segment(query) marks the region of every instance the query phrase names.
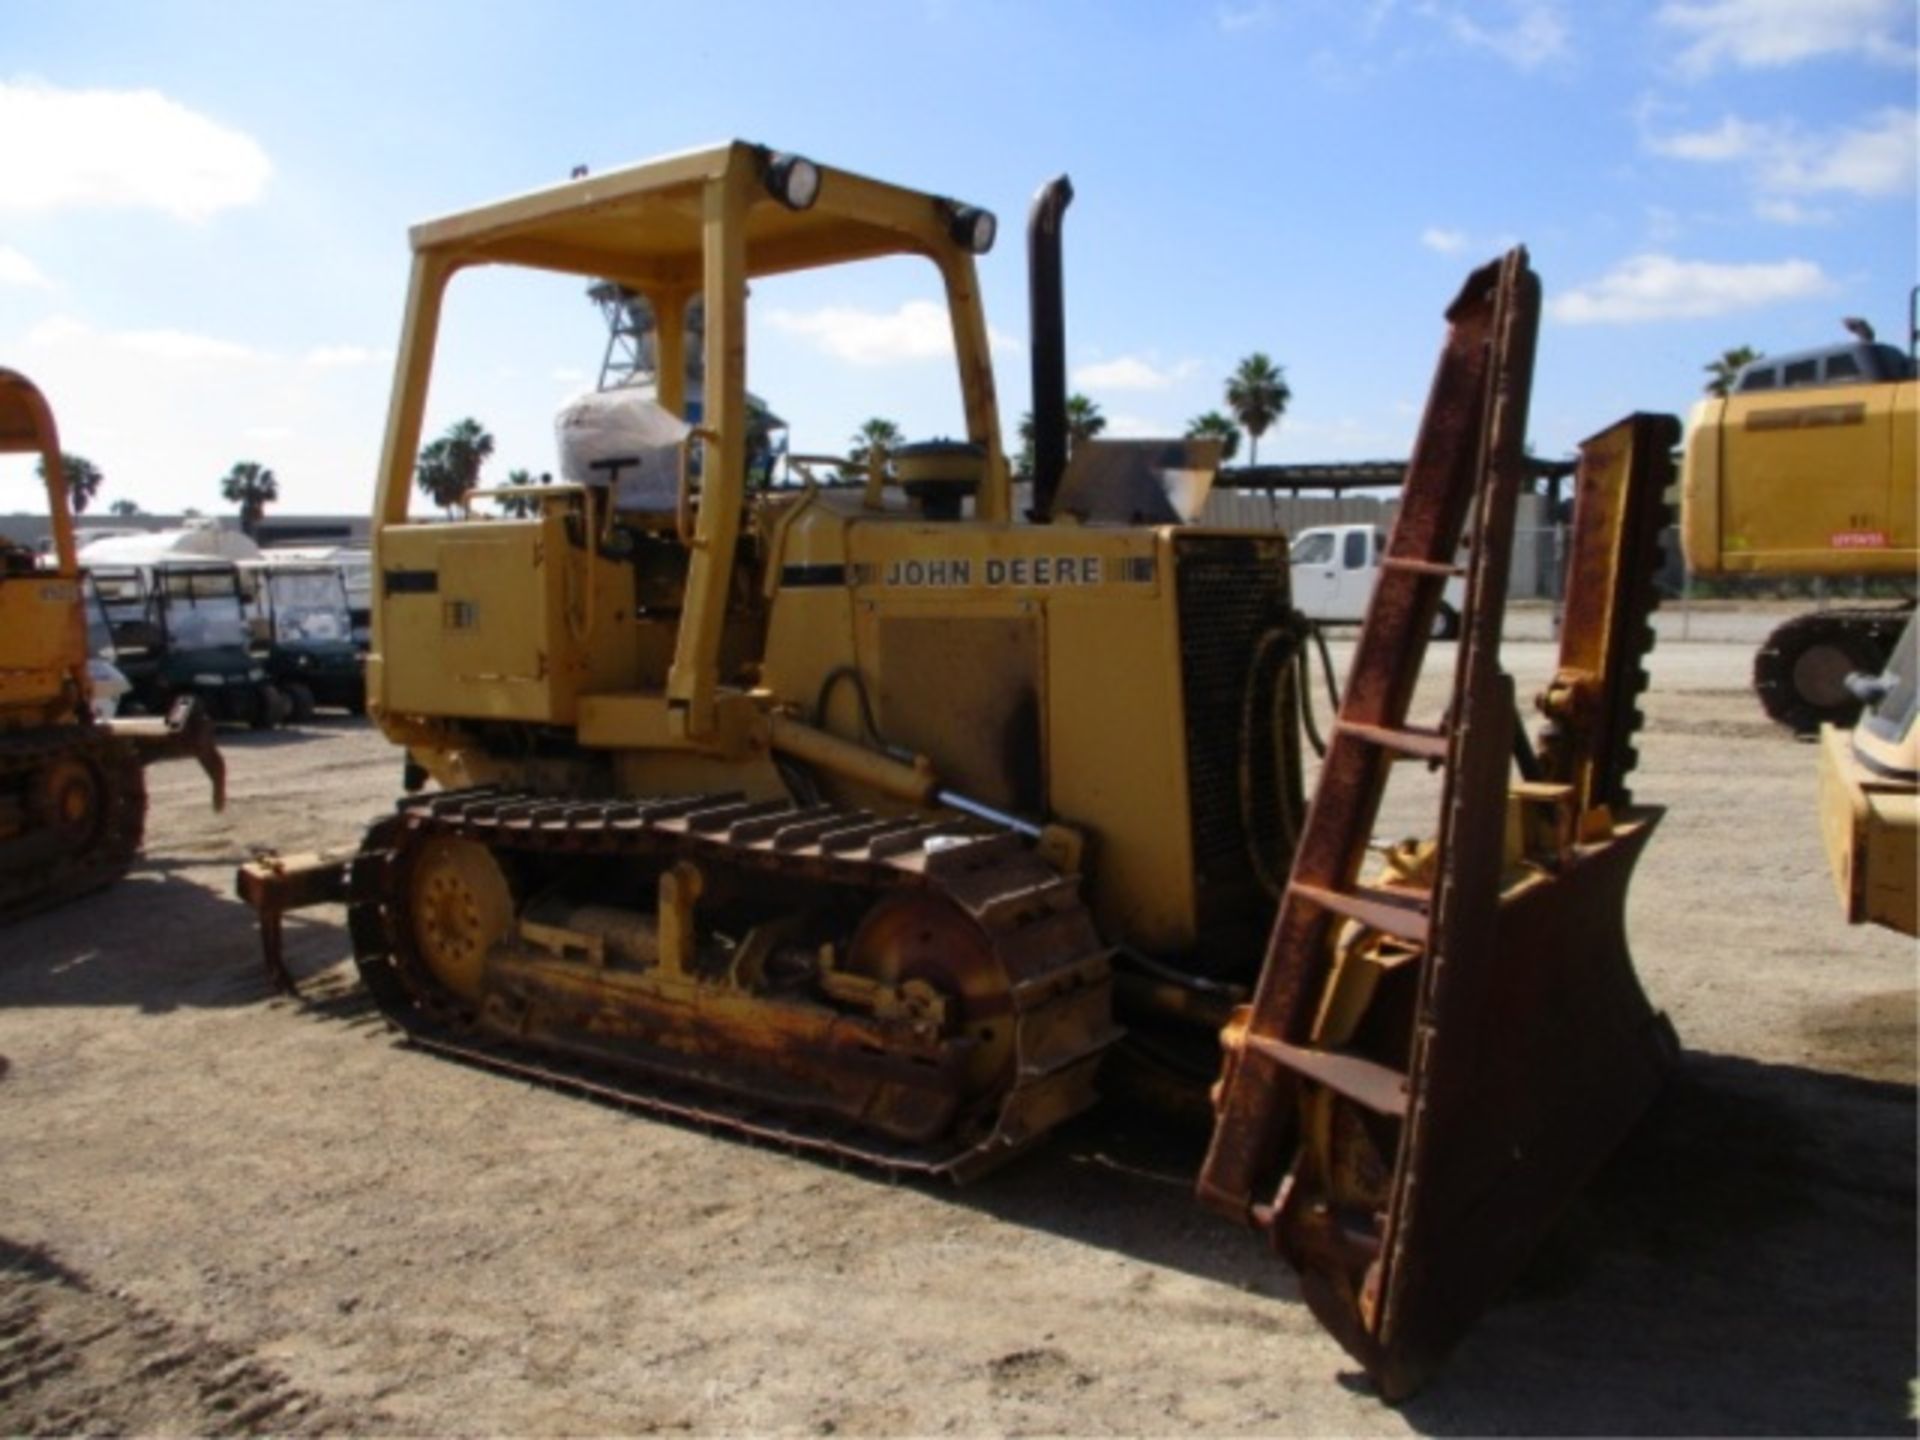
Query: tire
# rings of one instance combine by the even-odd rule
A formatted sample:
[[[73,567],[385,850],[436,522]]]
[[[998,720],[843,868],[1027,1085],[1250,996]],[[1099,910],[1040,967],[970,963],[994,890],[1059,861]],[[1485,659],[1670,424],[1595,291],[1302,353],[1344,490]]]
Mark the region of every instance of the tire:
[[[1460,614],[1443,600],[1436,610],[1432,628],[1430,632],[1431,638],[1445,640],[1455,639],[1460,632]]]
[[[316,701],[312,688],[298,681],[290,682],[284,687],[290,706],[290,718],[293,723],[306,723],[312,719],[316,709]]]
[[[1877,674],[1886,666],[1891,647],[1881,639],[1876,617],[1867,620],[1843,614],[1817,614],[1793,618],[1775,629],[1755,657],[1753,684],[1769,718],[1801,735],[1814,735],[1824,723],[1848,728],[1857,720],[1862,705],[1843,685],[1847,674],[1858,672]]]
[[[269,684],[263,684],[255,688],[253,694],[254,704],[250,723],[255,730],[268,730],[284,724],[292,709],[292,704],[285,692]]]

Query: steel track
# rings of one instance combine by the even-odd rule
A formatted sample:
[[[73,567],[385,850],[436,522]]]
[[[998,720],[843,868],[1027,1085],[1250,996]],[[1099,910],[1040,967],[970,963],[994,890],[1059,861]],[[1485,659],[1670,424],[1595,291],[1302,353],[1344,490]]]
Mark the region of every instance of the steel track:
[[[904,819],[781,802],[746,803],[737,795],[703,794],[633,800],[568,800],[485,786],[410,800],[371,828],[353,864],[349,915],[358,969],[378,1005],[415,1045],[488,1068],[683,1121],[899,1173],[970,1178],[1006,1160],[1094,1101],[1093,1075],[1103,1051],[1120,1036],[1111,1019],[1110,957],[1079,898],[1077,888],[1014,834],[978,832],[951,820]],[[864,1131],[846,1119],[785,1110],[761,1098],[703,1085],[631,1055],[618,1058],[531,1048],[487,1028],[449,1002],[413,955],[405,891],[411,853],[433,835],[458,835],[510,854],[671,861],[682,858],[743,872],[874,898],[906,887],[939,893],[970,917],[991,944],[1014,1020],[1012,1082],[964,1127],[927,1146],[916,1146]]]
[[[124,874],[140,848],[147,806],[143,769],[132,747],[83,725],[37,729],[0,736],[0,793],[18,795],[22,813],[33,817],[33,793],[43,773],[60,760],[75,759],[91,767],[98,782],[103,814],[78,850],[56,845],[44,826],[31,826],[21,835],[0,843],[0,860],[0,920],[16,918],[66,901],[110,883]]]

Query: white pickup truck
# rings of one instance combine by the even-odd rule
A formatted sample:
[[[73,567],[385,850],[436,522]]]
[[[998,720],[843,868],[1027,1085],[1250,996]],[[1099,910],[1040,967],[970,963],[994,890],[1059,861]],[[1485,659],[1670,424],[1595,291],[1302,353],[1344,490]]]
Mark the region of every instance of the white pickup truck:
[[[1323,623],[1359,622],[1364,619],[1374,591],[1386,542],[1385,532],[1370,524],[1345,524],[1307,528],[1294,539],[1290,556],[1293,605],[1308,618]],[[1447,582],[1432,632],[1439,638],[1451,638],[1458,633],[1465,583],[1458,577]]]

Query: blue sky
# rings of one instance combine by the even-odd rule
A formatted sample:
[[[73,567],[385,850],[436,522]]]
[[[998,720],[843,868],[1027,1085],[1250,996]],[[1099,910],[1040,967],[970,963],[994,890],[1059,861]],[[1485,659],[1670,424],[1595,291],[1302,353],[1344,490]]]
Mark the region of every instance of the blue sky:
[[[1841,338],[1840,316],[1861,314],[1900,344],[1916,257],[1913,0],[1247,0],[1175,5],[930,0],[836,4],[206,3],[0,2],[0,361],[38,379],[53,400],[67,446],[102,466],[110,499],[218,510],[217,479],[240,458],[272,466],[287,510],[364,510],[370,498],[414,222],[565,178],[735,136],[988,206],[1003,225],[983,273],[1008,429],[1027,406],[1024,215],[1036,186],[1064,170],[1079,192],[1066,227],[1069,367],[1121,434],[1175,433],[1219,400],[1224,375],[1258,348],[1286,366],[1295,401],[1261,458],[1293,461],[1403,456],[1417,421],[1446,305],[1468,269],[1516,240],[1529,244],[1548,296],[1531,428],[1536,451],[1556,455],[1633,408],[1686,411],[1709,358],[1740,342],[1779,351]],[[792,423],[796,450],[839,450],[867,415],[888,415],[917,437],[955,430],[959,412],[930,269],[898,261],[756,286],[749,383]],[[599,317],[572,282],[489,274],[456,281],[429,416],[429,433],[470,412],[499,437],[494,471],[552,468],[551,413],[595,377],[604,340]],[[41,504],[24,461],[0,461],[0,512]]]

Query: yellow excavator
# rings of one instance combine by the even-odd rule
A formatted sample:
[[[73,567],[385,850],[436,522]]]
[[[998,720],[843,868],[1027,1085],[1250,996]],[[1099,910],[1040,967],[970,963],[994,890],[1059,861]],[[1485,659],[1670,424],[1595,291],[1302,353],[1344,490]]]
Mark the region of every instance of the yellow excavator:
[[[375,508],[370,709],[419,784],[346,855],[264,857],[238,874],[282,985],[281,915],[303,904],[345,901],[361,981],[412,1045],[480,1065],[896,1173],[971,1179],[1012,1158],[1127,1079],[1216,1115],[1199,1195],[1233,1220],[1264,1229],[1305,1276],[1308,1300],[1392,1397],[1412,1392],[1475,1314],[1500,1295],[1574,1191],[1628,1131],[1659,1085],[1674,1039],[1637,984],[1623,933],[1627,881],[1658,815],[1627,791],[1673,420],[1632,416],[1583,447],[1559,667],[1527,724],[1498,656],[1541,292],[1522,250],[1474,272],[1454,302],[1405,494],[1310,805],[1298,735],[1300,622],[1289,605],[1286,537],[1183,525],[1218,453],[1180,441],[1067,445],[1060,227],[1072,192],[1064,177],[1041,190],[1029,219],[1036,470],[1021,502],[1008,468],[976,263],[998,230],[990,211],[741,142],[592,176],[419,226]],[[475,491],[457,518],[416,521],[407,511],[444,298],[473,272],[504,265],[610,282],[645,296],[657,321],[657,377],[562,416],[562,484]],[[963,434],[871,457],[861,485],[829,485],[845,457],[789,457],[799,483],[757,489],[748,481],[748,285],[793,272],[905,257],[924,265],[947,305]],[[1446,693],[1416,692],[1437,606],[1465,568],[1461,641]],[[1431,836],[1373,853],[1388,780],[1422,789],[1438,815]],[[686,314],[703,307],[704,392],[689,404]]]
[[[224,767],[209,717],[192,701],[176,707],[162,720],[97,720],[91,705],[85,603],[55,421],[44,395],[23,374],[0,368],[0,452],[38,455],[46,481],[52,542],[50,566],[31,550],[0,540],[0,919],[69,899],[110,882],[123,874],[140,847],[147,808],[143,766],[159,759],[185,755],[197,759],[212,780],[216,810],[224,806]]]
[[[1792,618],[1773,630],[1755,657],[1752,683],[1768,716],[1797,732],[1812,735],[1824,724],[1851,725],[1862,706],[1847,684],[1851,673],[1879,674],[1912,608],[1913,589],[1920,580],[1920,489],[1920,380],[1916,380],[1916,354],[1920,352],[1920,288],[1909,296],[1909,345],[1906,352],[1876,339],[1863,320],[1848,321],[1855,338],[1844,344],[1757,358],[1732,377],[1728,395],[1700,400],[1689,417],[1682,485],[1682,544],[1693,575],[1884,581],[1906,589],[1906,603],[1836,607]]]

